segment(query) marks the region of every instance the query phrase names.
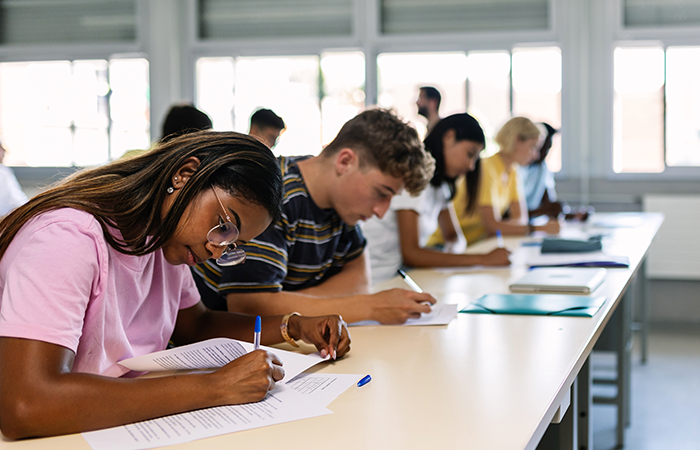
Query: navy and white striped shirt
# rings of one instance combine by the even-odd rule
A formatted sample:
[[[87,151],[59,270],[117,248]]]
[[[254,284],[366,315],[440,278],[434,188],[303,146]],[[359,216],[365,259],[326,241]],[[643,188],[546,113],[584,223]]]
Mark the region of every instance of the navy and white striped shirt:
[[[296,163],[311,156],[278,158],[284,182],[284,193],[282,209],[282,219],[247,244],[241,246],[247,253],[245,264],[220,268],[213,259],[193,267],[193,273],[204,302],[211,309],[226,310],[226,295],[233,293],[276,292],[283,290],[295,291],[315,286],[339,272],[346,263],[362,254],[366,243],[358,225],[350,226],[341,220],[335,210],[319,208],[312,200]]]

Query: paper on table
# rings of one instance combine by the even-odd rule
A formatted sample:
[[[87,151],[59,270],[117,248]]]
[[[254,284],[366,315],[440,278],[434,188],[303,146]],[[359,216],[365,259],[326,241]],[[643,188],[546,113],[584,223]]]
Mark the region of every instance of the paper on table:
[[[588,253],[560,253],[540,254],[529,258],[527,262],[528,266],[533,267],[556,267],[571,266],[594,267],[629,267],[629,258],[626,256],[617,256],[605,254],[604,252],[590,252]]]
[[[598,228],[635,228],[639,226],[643,223],[643,217],[638,213],[618,213],[610,217],[595,217],[589,222],[589,227]]]
[[[361,379],[364,375],[350,374],[324,374],[314,373],[312,374],[302,373],[284,384],[294,390],[304,395],[323,406],[327,406],[341,394]]]
[[[431,312],[426,314],[422,314],[420,318],[414,319],[409,319],[403,324],[401,326],[436,325],[447,325],[457,314],[457,304],[438,304],[432,306]],[[371,320],[367,320],[349,324],[349,326],[370,326],[381,325],[379,322]]]
[[[253,344],[226,338],[217,338],[128,359],[119,362],[120,365],[135,371],[150,371],[217,368],[253,350]],[[290,380],[303,371],[324,360],[319,353],[308,355],[262,346],[260,347],[275,354],[283,364],[285,372],[285,379]]]
[[[442,274],[451,275],[451,274],[480,272],[489,271],[487,272],[502,270],[504,271],[512,269],[510,266],[483,266],[480,265],[476,266],[467,266],[441,267],[430,269],[433,271]]]
[[[82,434],[93,450],[139,450],[188,442],[204,438],[276,424],[329,414],[333,413],[320,404],[282,384],[278,384],[263,401],[240,405],[224,406],[193,411],[108,429],[84,433]]]

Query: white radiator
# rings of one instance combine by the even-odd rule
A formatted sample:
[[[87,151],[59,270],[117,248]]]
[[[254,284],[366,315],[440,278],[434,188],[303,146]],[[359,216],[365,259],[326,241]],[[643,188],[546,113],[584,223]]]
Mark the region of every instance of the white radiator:
[[[644,211],[651,212],[660,212],[665,214],[665,219],[649,251],[647,262],[647,277],[655,279],[700,280],[700,196],[688,195],[646,195],[643,200]]]

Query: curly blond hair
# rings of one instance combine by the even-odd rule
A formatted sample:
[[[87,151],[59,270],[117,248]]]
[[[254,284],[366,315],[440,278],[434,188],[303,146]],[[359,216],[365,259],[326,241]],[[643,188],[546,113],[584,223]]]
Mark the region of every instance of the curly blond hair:
[[[416,130],[410,125],[399,118],[391,111],[377,108],[364,111],[343,125],[335,139],[323,149],[321,156],[330,158],[343,148],[350,148],[358,154],[361,167],[369,166],[378,168],[381,172],[403,180],[405,189],[413,196],[417,195],[426,187],[433,175],[435,168],[435,162],[432,156],[425,150]]]

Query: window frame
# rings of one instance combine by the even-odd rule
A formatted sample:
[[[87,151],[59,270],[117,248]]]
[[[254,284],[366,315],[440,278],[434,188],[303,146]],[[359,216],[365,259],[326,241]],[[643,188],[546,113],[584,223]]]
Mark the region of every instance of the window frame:
[[[609,144],[609,149],[606,153],[606,178],[611,180],[628,181],[695,181],[700,180],[700,166],[682,167],[666,166],[666,135],[667,129],[666,118],[664,115],[664,171],[659,173],[616,173],[613,168],[613,117],[614,73],[613,55],[615,48],[620,47],[629,48],[634,47],[657,46],[663,48],[665,56],[668,47],[683,46],[695,46],[700,47],[700,25],[693,27],[688,26],[630,27],[624,26],[624,0],[616,0],[614,4],[613,27],[610,40],[609,51],[610,70],[607,78],[610,92],[605,114],[608,120],[609,128],[606,133]],[[664,80],[663,108],[665,115],[666,105],[666,80]]]
[[[197,59],[205,57],[233,57],[319,55],[328,52],[359,51],[365,54],[365,106],[369,107],[378,104],[378,69],[376,61],[379,54],[390,53],[457,52],[506,50],[512,53],[513,48],[558,46],[562,52],[562,94],[561,117],[562,129],[567,131],[562,133],[562,148],[577,146],[573,132],[570,138],[568,130],[574,128],[569,124],[575,119],[567,113],[565,91],[569,74],[563,58],[570,47],[563,36],[566,0],[547,0],[549,23],[547,29],[506,32],[501,31],[487,32],[469,32],[434,34],[382,34],[381,29],[381,0],[352,0],[352,32],[350,36],[331,36],[327,38],[312,37],[308,38],[303,37],[259,39],[200,39],[197,0],[187,0],[187,35],[188,44],[187,69],[186,76],[192,99],[197,102],[195,87],[195,67]],[[556,174],[556,178],[566,178],[570,170],[577,165],[575,158],[563,157],[561,170]]]
[[[0,62],[5,63],[68,61],[73,62],[81,60],[105,60],[109,63],[112,59],[143,58],[149,61],[147,32],[148,28],[148,0],[136,0],[136,35],[133,42],[74,43],[10,44],[0,44]],[[31,173],[33,177],[40,177],[46,173],[45,180],[58,173],[64,173],[75,171],[78,166],[43,166],[41,167],[17,167],[18,174]],[[151,130],[153,125],[151,121]]]

